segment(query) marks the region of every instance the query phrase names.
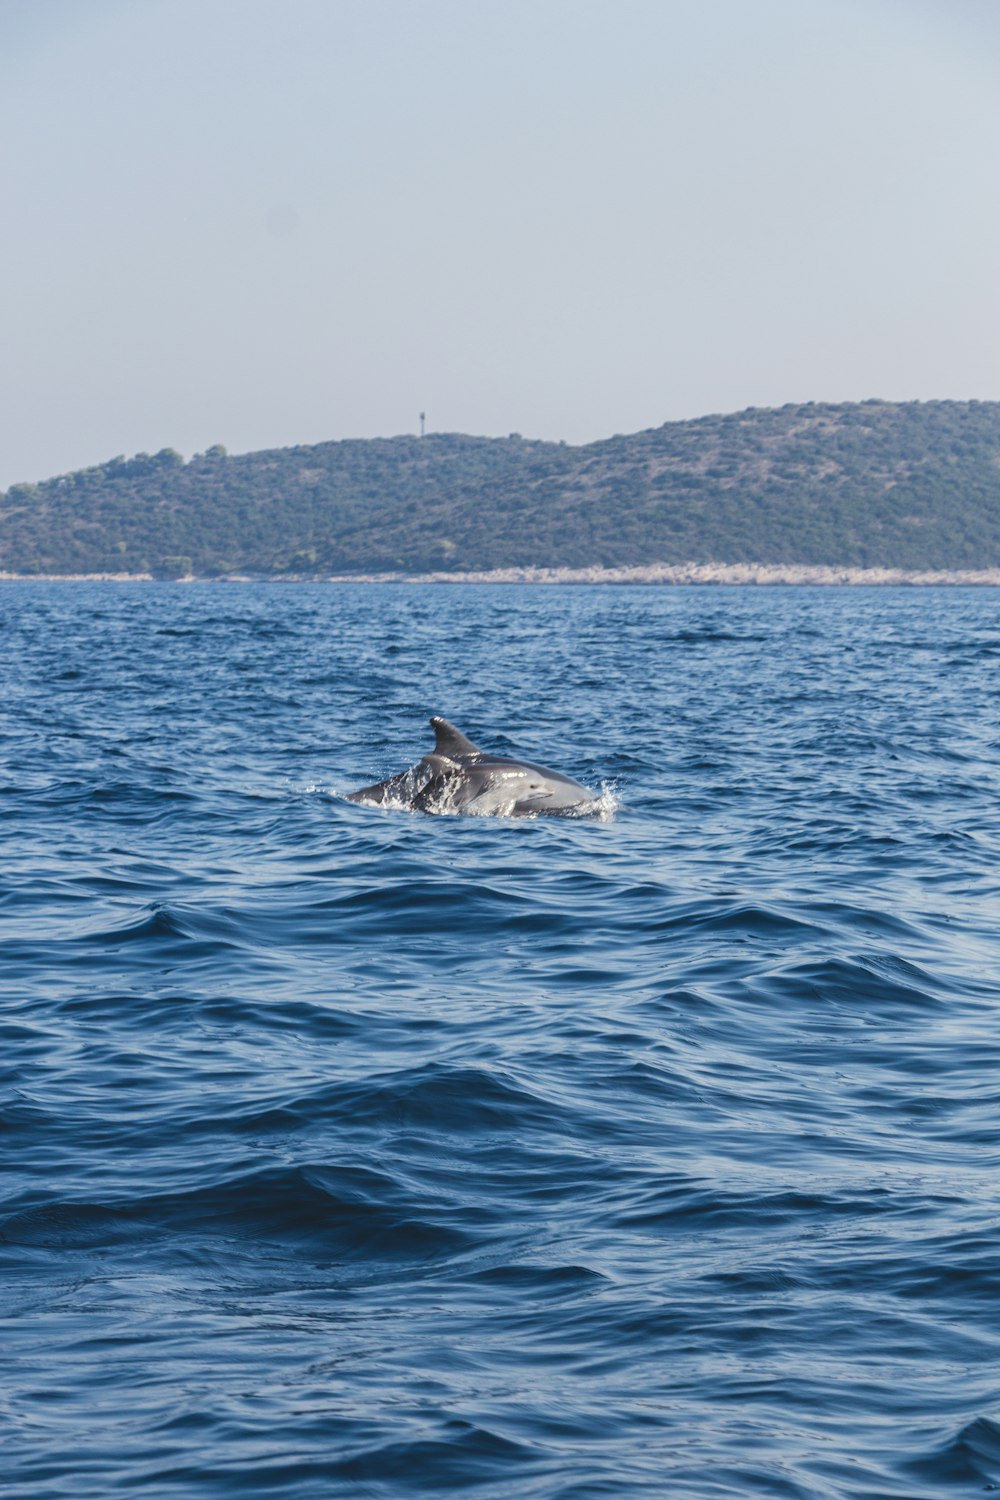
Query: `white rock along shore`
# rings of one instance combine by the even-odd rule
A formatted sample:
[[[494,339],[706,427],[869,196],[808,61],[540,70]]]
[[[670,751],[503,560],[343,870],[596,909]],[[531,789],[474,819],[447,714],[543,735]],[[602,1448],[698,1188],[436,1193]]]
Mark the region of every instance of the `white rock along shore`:
[[[190,577],[176,581],[221,583],[261,581],[278,582],[503,584],[558,584],[777,585],[863,586],[904,585],[1000,586],[1000,568],[973,570],[934,570],[916,571],[888,568],[859,568],[824,565],[687,563],[675,564],[654,564],[626,567],[549,568],[522,567],[462,572],[456,571],[315,575],[286,575],[272,580],[240,574],[214,578]],[[153,582],[150,573],[103,573],[76,575],[18,574],[0,571],[0,582],[25,581],[105,582]]]

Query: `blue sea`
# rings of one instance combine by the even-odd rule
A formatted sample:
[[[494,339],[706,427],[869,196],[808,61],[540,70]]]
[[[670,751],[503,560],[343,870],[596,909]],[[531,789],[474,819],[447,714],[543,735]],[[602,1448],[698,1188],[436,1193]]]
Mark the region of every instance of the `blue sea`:
[[[475,1496],[479,1500],[625,1500],[634,1496],[868,1500],[977,1495],[1000,1486],[1000,618],[992,590],[10,583],[0,586],[3,681],[0,901],[0,1451],[7,1500]],[[601,817],[555,820],[439,817],[353,805],[342,794],[414,763],[433,743],[429,715],[442,713],[487,749],[522,754],[602,790]]]

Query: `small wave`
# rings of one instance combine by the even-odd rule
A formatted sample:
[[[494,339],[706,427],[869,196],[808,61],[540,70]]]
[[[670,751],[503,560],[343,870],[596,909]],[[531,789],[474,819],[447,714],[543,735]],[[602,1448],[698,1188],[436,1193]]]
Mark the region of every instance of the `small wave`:
[[[46,1249],[92,1248],[134,1241],[140,1229],[136,1217],[127,1210],[90,1202],[53,1202],[13,1213],[0,1220],[0,1242]]]
[[[942,985],[915,964],[904,964],[876,953],[800,963],[768,978],[765,986],[770,995],[793,1003],[805,1000],[852,1009],[861,1012],[936,1011],[942,1003]]]
[[[901,1469],[922,1484],[975,1486],[981,1490],[994,1491],[1000,1489],[1000,1425],[995,1418],[980,1416],[970,1421],[955,1433],[925,1453],[901,1464]]]
[[[202,954],[213,956],[225,948],[239,948],[245,944],[249,935],[239,920],[221,908],[207,909],[188,908],[178,903],[153,902],[137,916],[117,925],[95,929],[83,935],[81,940],[89,944],[118,948],[132,945],[157,952],[169,949],[182,948],[192,957]]]
[[[74,970],[101,972],[116,964],[126,963],[137,970],[166,969],[182,964],[212,969],[259,967],[264,960],[256,934],[248,921],[221,908],[195,909],[176,903],[154,902],[123,919],[117,906],[95,923],[92,918],[71,924],[63,914],[48,921],[37,921],[22,935],[0,942],[0,949],[6,974],[57,971],[64,977]]]
[[[528,1089],[487,1069],[432,1063],[420,1067],[327,1089],[310,1104],[310,1112],[334,1113],[355,1127],[423,1129],[441,1135],[457,1129],[465,1133],[495,1132],[508,1128],[537,1128],[557,1123],[558,1112]]]
[[[505,1475],[510,1483],[515,1473],[524,1476],[525,1468],[539,1462],[538,1454],[530,1444],[513,1440],[480,1425],[452,1417],[440,1422],[438,1435],[402,1441],[389,1441],[331,1465],[331,1471],[339,1478],[364,1485],[389,1483],[420,1494],[453,1490],[488,1482],[494,1485]]]
[[[57,1201],[11,1214],[0,1222],[0,1241],[45,1249],[91,1249],[115,1243],[194,1235],[294,1244],[338,1258],[423,1259],[465,1251],[478,1242],[446,1200],[412,1194],[387,1172],[318,1163],[293,1167],[255,1168],[205,1182],[186,1192],[149,1195],[118,1204]]]
[[[764,643],[774,638],[766,634],[747,632],[739,632],[724,628],[715,628],[708,627],[700,629],[682,629],[661,638],[665,644],[675,643],[684,644],[705,644]]]

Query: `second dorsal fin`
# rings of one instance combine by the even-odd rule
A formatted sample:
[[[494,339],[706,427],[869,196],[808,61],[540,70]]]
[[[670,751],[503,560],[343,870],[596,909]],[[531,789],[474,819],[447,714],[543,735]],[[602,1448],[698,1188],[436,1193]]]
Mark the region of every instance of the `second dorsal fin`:
[[[479,747],[445,719],[436,715],[429,720],[436,736],[435,753],[452,758],[483,754]]]

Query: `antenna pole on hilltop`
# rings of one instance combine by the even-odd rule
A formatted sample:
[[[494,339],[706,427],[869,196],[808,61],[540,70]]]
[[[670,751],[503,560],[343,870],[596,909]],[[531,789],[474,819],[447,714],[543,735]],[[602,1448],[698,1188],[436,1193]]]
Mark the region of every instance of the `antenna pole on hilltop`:
[[[420,437],[422,438],[425,433],[425,421],[426,413],[422,411],[419,413],[420,429]]]

